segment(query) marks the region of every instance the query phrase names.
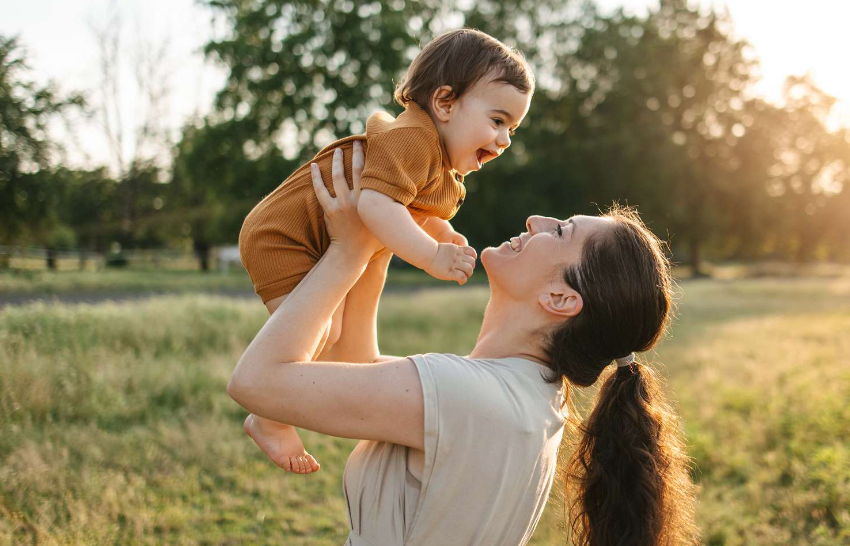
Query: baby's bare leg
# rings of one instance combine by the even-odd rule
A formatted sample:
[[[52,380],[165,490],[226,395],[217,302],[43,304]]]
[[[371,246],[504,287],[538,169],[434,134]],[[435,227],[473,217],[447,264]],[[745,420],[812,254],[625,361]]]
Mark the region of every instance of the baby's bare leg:
[[[319,356],[328,350],[339,340],[342,329],[342,323],[345,305],[345,298],[343,298],[334,313],[331,319],[327,324],[321,340],[311,359],[312,361],[320,360]],[[270,300],[265,304],[271,315],[282,303],[288,295],[284,295]]]
[[[288,471],[302,474],[311,473],[319,470],[320,466],[313,456],[306,452],[295,427],[254,415],[249,415],[244,422],[244,428],[246,432],[269,457],[275,464]],[[316,360],[319,354],[329,345],[328,340],[335,334],[334,340],[338,340],[341,327],[335,324],[341,320],[344,303],[341,303],[334,316],[328,323],[324,331],[323,336],[311,360]],[[274,312],[288,296],[284,295],[265,303],[270,314]]]

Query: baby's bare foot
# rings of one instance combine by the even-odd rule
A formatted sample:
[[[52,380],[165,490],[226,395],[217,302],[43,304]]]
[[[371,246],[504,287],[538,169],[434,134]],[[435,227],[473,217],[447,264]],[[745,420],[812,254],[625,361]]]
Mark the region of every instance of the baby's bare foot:
[[[275,422],[252,414],[247,417],[244,423],[244,430],[267,455],[274,463],[285,470],[301,474],[308,474],[319,470],[320,466],[314,458],[305,451],[303,444],[295,428],[291,426]]]

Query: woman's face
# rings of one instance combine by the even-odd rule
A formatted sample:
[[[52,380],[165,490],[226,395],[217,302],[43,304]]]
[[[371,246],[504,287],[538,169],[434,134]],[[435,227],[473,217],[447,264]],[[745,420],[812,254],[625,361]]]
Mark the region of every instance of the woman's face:
[[[531,216],[526,221],[527,231],[503,243],[497,247],[488,247],[480,255],[492,288],[517,299],[535,298],[554,282],[563,282],[561,273],[564,268],[580,261],[584,241],[592,234],[604,228],[611,223],[611,219],[589,216],[574,216],[566,220],[559,220],[551,217]]]

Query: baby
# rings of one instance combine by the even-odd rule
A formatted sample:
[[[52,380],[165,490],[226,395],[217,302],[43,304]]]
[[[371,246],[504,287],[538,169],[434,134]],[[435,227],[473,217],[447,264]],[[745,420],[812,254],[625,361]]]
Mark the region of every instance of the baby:
[[[395,119],[382,111],[369,117],[365,135],[353,135],[330,144],[312,159],[333,196],[331,169],[334,154],[344,154],[346,180],[351,181],[351,157],[353,142],[360,141],[366,153],[358,211],[364,223],[388,250],[438,279],[465,283],[473,271],[475,254],[464,236],[454,230],[449,222],[465,199],[464,176],[499,156],[510,144],[512,135],[528,111],[534,87],[534,77],[521,54],[479,30],[463,29],[443,33],[422,49],[395,90],[394,99],[406,109]],[[249,213],[238,236],[241,258],[257,293],[272,314],[327,250],[330,242],[320,206],[313,190],[310,164],[303,165]],[[250,415],[244,428],[275,463],[285,469],[305,474],[320,469],[316,460],[306,452],[295,428]],[[343,299],[328,326],[327,339],[314,358],[330,348],[339,338],[346,311]]]

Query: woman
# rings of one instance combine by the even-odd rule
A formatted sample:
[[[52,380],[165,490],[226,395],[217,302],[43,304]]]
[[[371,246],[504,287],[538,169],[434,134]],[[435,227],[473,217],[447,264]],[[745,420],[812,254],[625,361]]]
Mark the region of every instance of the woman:
[[[348,188],[340,160],[335,163],[333,183],[337,198],[331,198],[317,173],[313,180],[331,238],[330,248],[310,274],[268,320],[242,356],[228,386],[228,393],[246,409],[265,418],[335,436],[362,439],[347,462],[344,483],[352,530],[347,543],[352,546],[526,544],[545,506],[554,475],[570,385],[591,386],[610,363],[618,366],[605,380],[575,453],[563,473],[571,488],[570,516],[574,543],[585,545],[644,545],[692,543],[693,489],[674,416],[662,400],[652,372],[632,355],[653,347],[663,332],[669,315],[671,278],[659,241],[627,210],[616,210],[602,217],[574,217],[564,221],[534,215],[527,220],[527,232],[481,254],[492,293],[475,347],[468,357],[428,354],[402,358],[378,354],[375,316],[389,256],[368,263],[380,245],[363,226],[356,212],[363,155],[354,150],[353,189]],[[348,321],[327,362],[310,361],[320,350],[332,312],[347,292],[360,316]],[[245,430],[262,446],[265,439],[248,417]],[[309,471],[311,462],[302,458],[299,471]]]

